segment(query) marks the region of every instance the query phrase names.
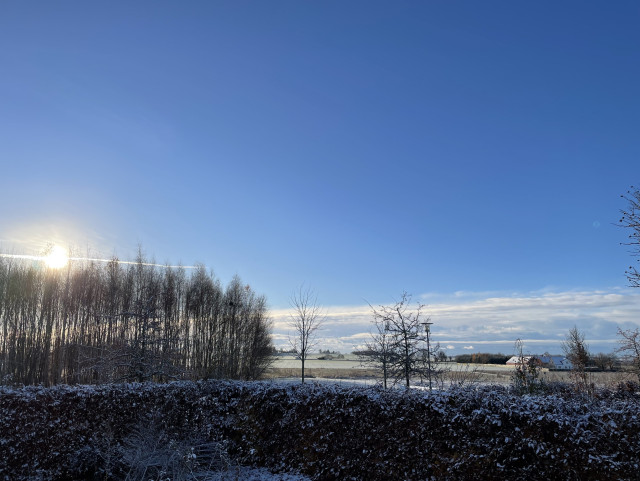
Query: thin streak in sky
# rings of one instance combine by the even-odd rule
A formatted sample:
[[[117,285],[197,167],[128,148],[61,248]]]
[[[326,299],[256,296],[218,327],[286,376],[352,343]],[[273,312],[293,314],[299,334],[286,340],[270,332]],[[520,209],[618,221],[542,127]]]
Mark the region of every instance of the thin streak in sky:
[[[43,256],[26,255],[14,254],[4,254],[0,253],[0,257],[9,258],[23,259],[32,260],[44,260]]]
[[[130,264],[132,265],[139,264],[147,266],[151,266],[169,268],[183,268],[192,269],[198,267],[196,266],[167,265],[161,264],[151,263],[132,261],[126,261],[114,259],[87,258],[81,257],[69,257],[69,261],[87,261],[106,262],[110,262],[114,261],[114,260],[120,264]]]
[[[192,269],[198,267],[196,266],[166,265],[161,264],[131,261],[126,261],[115,259],[90,258],[80,257],[68,257],[68,261],[83,261],[106,262],[110,262],[115,261],[120,264],[128,264],[132,265],[139,264],[149,266],[168,268],[179,268]],[[40,256],[21,254],[6,254],[0,253],[0,257],[9,258],[42,261],[46,261],[47,257],[45,256]]]

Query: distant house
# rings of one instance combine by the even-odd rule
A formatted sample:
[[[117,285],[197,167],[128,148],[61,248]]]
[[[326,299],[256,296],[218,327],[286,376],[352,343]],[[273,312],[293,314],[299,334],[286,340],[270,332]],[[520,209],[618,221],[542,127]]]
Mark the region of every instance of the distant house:
[[[548,356],[544,355],[542,356],[523,356],[521,359],[520,356],[513,356],[505,363],[508,365],[514,365],[527,364],[533,360],[538,366],[547,368],[551,370],[572,370],[572,364],[565,356]]]
[[[566,357],[562,356],[539,356],[543,366],[551,370],[572,370],[572,364]]]
[[[542,364],[539,358],[540,357],[535,356],[514,356],[507,360],[506,365],[516,365],[527,364],[532,361],[539,365],[543,365]]]

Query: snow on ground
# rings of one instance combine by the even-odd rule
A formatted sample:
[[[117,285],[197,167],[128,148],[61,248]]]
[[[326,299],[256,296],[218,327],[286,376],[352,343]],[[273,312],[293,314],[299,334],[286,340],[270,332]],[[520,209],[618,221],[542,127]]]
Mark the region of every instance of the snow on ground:
[[[204,478],[204,481],[233,481],[237,480],[250,481],[310,481],[310,478],[299,474],[283,473],[273,473],[265,468],[235,467],[223,473],[216,473],[209,477]]]
[[[356,386],[367,386],[372,387],[381,384],[381,379],[363,378],[350,378],[340,379],[315,377],[311,378],[305,377],[305,384],[329,384],[349,387]],[[286,378],[272,378],[258,382],[266,383],[296,385],[301,383],[300,377],[288,377]]]

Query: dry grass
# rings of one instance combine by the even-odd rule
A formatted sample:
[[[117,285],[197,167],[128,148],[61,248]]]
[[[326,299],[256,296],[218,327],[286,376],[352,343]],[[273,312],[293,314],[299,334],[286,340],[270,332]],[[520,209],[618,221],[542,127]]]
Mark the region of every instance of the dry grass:
[[[617,371],[615,372],[588,372],[587,377],[589,384],[593,384],[597,386],[613,388],[623,382],[636,380],[636,377],[631,374],[633,373],[622,371]],[[548,371],[543,373],[543,378],[545,382],[565,382],[570,383],[572,380],[570,371]]]

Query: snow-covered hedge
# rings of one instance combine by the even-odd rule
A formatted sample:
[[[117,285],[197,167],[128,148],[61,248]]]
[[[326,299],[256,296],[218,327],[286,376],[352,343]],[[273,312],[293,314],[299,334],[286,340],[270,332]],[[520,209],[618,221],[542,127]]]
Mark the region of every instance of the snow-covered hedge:
[[[640,400],[632,393],[603,391],[589,399],[576,395],[516,396],[499,387],[443,392],[404,391],[322,385],[290,386],[276,384],[210,381],[151,384],[10,389],[0,387],[0,479],[82,479],[118,477],[117,451],[132,431],[146,425],[158,426],[165,437],[223,442],[239,462],[265,466],[278,470],[296,469],[318,480],[530,479],[596,480],[607,479],[638,479],[640,464]]]

